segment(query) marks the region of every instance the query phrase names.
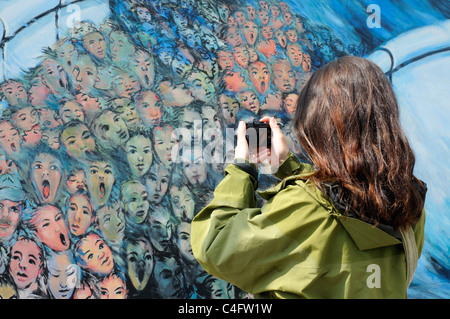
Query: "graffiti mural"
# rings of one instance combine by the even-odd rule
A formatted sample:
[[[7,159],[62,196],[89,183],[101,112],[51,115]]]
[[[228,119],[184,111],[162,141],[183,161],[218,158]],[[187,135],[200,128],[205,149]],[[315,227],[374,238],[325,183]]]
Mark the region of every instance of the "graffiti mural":
[[[335,58],[349,54],[364,56],[369,50],[367,43],[359,39],[343,42],[327,24],[311,21],[289,2],[271,1],[209,0],[144,0],[102,1],[108,5],[112,13],[100,22],[82,18],[71,22],[70,27],[49,46],[42,46],[37,63],[13,77],[6,77],[0,86],[3,109],[0,124],[0,291],[2,297],[66,299],[107,298],[253,298],[244,291],[206,273],[194,259],[190,245],[190,223],[194,215],[211,199],[214,188],[222,178],[224,168],[233,158],[233,133],[238,121],[256,119],[265,115],[274,116],[282,123],[293,153],[305,161],[309,161],[288,127],[300,92],[313,71]],[[259,185],[262,189],[277,182],[272,176],[261,176]]]

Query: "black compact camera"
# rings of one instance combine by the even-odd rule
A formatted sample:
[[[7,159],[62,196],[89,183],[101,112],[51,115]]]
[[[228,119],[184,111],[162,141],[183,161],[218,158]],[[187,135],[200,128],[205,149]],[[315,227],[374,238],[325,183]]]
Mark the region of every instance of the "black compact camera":
[[[272,135],[271,129],[269,123],[256,121],[251,122],[246,122],[246,139],[250,149],[255,151],[262,147],[262,148],[266,147],[267,149],[271,149],[271,133]]]

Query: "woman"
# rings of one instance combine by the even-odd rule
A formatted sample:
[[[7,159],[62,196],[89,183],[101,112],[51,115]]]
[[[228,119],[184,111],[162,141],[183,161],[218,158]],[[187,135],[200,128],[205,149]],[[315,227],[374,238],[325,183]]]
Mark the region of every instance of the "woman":
[[[299,163],[289,151],[287,141],[273,118],[262,118],[271,125],[272,133],[272,149],[260,152],[257,162],[268,159],[272,167],[277,169],[276,176],[284,180],[276,186],[259,194],[267,201],[262,208],[257,208],[254,192],[257,186],[257,172],[254,166],[241,160],[250,158],[245,136],[245,125],[240,123],[237,134],[238,140],[235,152],[235,163],[227,167],[224,180],[217,186],[212,202],[197,215],[192,223],[191,238],[193,252],[206,271],[262,298],[405,298],[411,276],[407,277],[407,271],[414,273],[414,267],[407,267],[405,259],[412,252],[420,256],[424,238],[424,200],[426,188],[413,174],[414,155],[400,126],[398,106],[391,86],[384,74],[375,64],[361,58],[347,56],[338,59],[315,72],[300,94],[293,125],[299,141],[308,154],[314,166]]]

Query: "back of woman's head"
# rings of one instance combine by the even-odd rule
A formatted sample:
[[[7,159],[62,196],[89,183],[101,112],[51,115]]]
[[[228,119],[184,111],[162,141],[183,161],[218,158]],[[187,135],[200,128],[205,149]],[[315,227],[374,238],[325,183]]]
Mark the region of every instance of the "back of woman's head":
[[[350,56],[344,56],[328,64],[314,73],[300,94],[293,124],[299,141],[308,153],[317,170],[311,178],[323,191],[326,184],[337,184],[340,190],[339,199],[347,204],[347,210],[354,209],[363,219],[375,224],[382,223],[391,225],[396,228],[414,224],[420,216],[424,201],[425,188],[413,175],[415,156],[400,125],[398,105],[392,87],[382,70],[372,62],[362,58]]]

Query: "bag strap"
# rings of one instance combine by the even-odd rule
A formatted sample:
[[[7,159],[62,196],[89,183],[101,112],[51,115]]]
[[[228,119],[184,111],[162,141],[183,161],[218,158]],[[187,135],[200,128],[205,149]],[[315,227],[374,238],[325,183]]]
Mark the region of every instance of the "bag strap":
[[[407,289],[409,286],[413,278],[418,262],[418,252],[414,234],[414,232],[411,226],[406,229],[400,229],[400,233],[402,238],[402,243],[404,248],[405,254],[406,263]]]

